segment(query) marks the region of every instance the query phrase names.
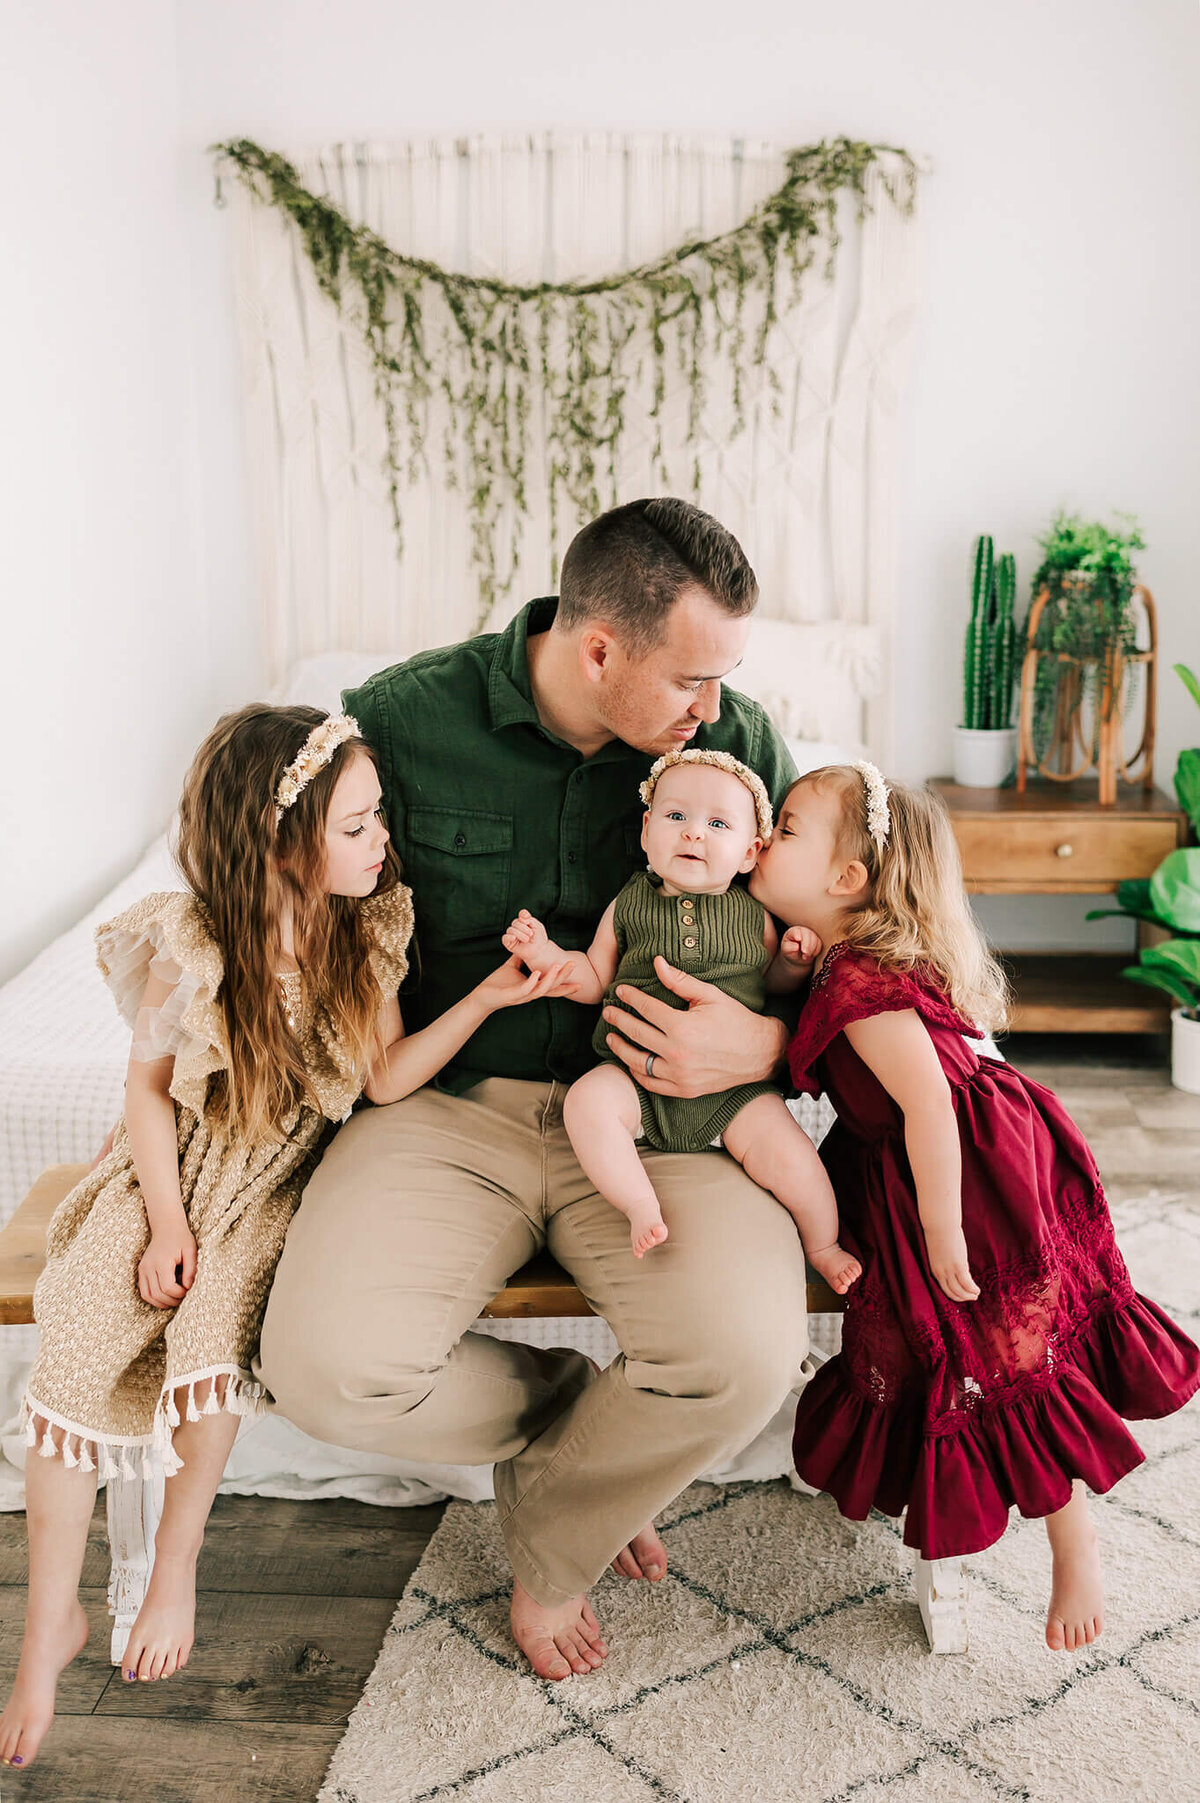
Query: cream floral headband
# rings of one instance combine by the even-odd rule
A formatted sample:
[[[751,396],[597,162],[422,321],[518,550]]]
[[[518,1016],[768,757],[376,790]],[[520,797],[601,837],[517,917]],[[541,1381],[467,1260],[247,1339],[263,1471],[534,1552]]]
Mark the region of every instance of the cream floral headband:
[[[643,803],[649,809],[656,784],[667,769],[683,765],[702,765],[720,769],[738,778],[749,791],[754,802],[758,835],[764,841],[770,837],[773,823],[772,809],[766,788],[759,776],[728,752],[704,749],[686,749],[667,752],[655,762],[639,791]]]
[[[862,776],[864,784],[868,831],[879,852],[889,837],[891,823],[888,805],[888,789],[882,774],[874,764],[866,760],[857,760],[852,767]]]
[[[361,739],[362,735],[357,721],[348,714],[331,715],[312,729],[296,758],[283,774],[275,793],[275,823],[278,828],[285,811],[295,803],[306,786],[331,760],[340,745],[351,739]]]

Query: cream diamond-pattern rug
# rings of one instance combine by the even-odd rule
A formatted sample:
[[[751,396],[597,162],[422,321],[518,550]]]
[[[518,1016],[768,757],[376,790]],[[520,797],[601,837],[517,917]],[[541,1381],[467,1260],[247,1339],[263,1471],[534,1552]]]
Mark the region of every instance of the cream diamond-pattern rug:
[[[601,1671],[553,1685],[534,1678],[515,1653],[507,1629],[508,1572],[492,1504],[451,1504],[399,1606],[368,1684],[330,1767],[319,1803],[648,1803],[851,1803],[1106,1803],[1122,1799],[1193,1803],[1200,1798],[1200,1407],[1195,1402],[1170,1420],[1136,1427],[1147,1462],[1093,1508],[1107,1568],[1107,1631],[1091,1650],[1053,1655],[1041,1641],[1050,1562],[1041,1524],[1015,1520],[1002,1543],[971,1561],[970,1651],[956,1658],[928,1654],[897,1525],[880,1516],[858,1526],[843,1521],[828,1498],[804,1498],[784,1483],[691,1487],[661,1519],[670,1575],[656,1586],[605,1576],[593,1597],[611,1652]],[[1200,1325],[1200,1208],[1183,1196],[1150,1192],[1113,1208],[1133,1278],[1195,1335]]]

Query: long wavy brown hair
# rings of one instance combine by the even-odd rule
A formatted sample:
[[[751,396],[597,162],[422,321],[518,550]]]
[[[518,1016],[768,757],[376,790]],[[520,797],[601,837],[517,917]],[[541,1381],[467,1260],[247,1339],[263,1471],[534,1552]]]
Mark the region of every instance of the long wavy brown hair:
[[[904,971],[924,965],[957,1010],[968,1020],[991,1032],[1003,1031],[1008,1019],[1009,993],[1004,973],[989,949],[965,894],[959,850],[945,806],[934,792],[888,781],[889,836],[879,848],[868,830],[866,788],[861,771],[852,766],[830,765],[804,774],[792,788],[807,784],[836,793],[841,805],[842,828],[837,847],[839,856],[856,859],[866,867],[869,882],[861,902],[847,911],[842,924],[844,939],[888,967]]]
[[[315,707],[253,704],[222,717],[199,748],[186,778],[181,801],[176,856],[183,876],[204,907],[224,958],[224,978],[218,995],[227,1036],[228,1070],[210,1083],[209,1108],[238,1139],[280,1138],[301,1103],[316,1107],[278,979],[282,957],[281,920],[290,902],[294,948],[308,1002],[324,1010],[331,1028],[362,1072],[382,1048],[379,1025],[380,997],[368,964],[370,941],[359,898],[328,894],[324,889],[326,821],[334,788],[353,758],[375,756],[361,740],[346,741],[275,824],[274,796],[280,780],[312,732],[327,716]],[[389,842],[374,896],[394,887],[400,876],[399,862]]]

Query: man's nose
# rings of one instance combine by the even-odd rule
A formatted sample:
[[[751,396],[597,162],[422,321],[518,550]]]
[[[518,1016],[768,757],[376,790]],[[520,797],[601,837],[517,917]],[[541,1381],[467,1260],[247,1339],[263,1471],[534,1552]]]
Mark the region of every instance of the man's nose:
[[[714,723],[720,718],[720,695],[721,685],[719,679],[713,679],[702,684],[689,707],[689,713],[707,723]]]

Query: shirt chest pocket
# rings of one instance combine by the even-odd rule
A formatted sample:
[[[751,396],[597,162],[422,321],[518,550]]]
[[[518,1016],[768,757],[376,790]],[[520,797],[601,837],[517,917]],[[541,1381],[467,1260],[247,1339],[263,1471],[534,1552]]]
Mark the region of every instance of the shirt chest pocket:
[[[422,933],[427,943],[441,938],[462,939],[497,937],[509,924],[513,845],[513,816],[458,808],[409,807],[404,832],[407,843],[406,878],[411,884]],[[497,946],[498,960],[503,949]]]

